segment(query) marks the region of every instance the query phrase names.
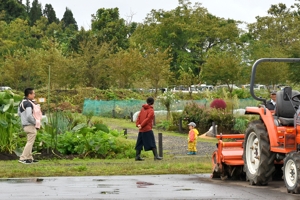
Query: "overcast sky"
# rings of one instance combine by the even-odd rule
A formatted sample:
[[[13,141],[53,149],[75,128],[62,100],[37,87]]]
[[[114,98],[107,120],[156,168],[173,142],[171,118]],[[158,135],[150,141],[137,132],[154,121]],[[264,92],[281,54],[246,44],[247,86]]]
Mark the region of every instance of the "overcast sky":
[[[170,10],[176,8],[178,5],[178,0],[39,0],[44,9],[45,4],[52,4],[58,18],[61,19],[67,6],[72,11],[75,19],[79,27],[83,26],[86,30],[91,27],[91,15],[96,13],[99,8],[112,8],[119,7],[120,17],[126,19],[134,13],[132,21],[139,22],[143,22],[147,14],[153,9],[159,9]],[[216,16],[226,18],[230,18],[243,21],[250,23],[255,22],[255,16],[266,16],[271,4],[285,3],[289,7],[295,3],[295,0],[201,0],[190,0],[194,6],[194,2],[199,2],[211,13]]]

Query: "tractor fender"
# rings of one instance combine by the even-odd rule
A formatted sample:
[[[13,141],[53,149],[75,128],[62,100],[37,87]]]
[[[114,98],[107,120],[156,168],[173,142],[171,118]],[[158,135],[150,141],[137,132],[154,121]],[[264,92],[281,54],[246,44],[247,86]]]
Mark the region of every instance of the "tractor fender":
[[[245,115],[246,114],[251,114],[260,115],[260,117],[266,127],[268,134],[270,142],[271,147],[279,146],[278,145],[277,129],[274,121],[274,117],[271,111],[267,109],[263,106],[264,107],[246,107]]]

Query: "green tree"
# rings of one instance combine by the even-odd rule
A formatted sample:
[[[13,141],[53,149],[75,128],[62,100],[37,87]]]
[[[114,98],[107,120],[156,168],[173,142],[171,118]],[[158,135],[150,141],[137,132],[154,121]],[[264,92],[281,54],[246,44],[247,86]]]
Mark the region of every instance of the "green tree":
[[[78,30],[78,26],[76,21],[74,17],[73,18],[73,14],[72,11],[68,8],[66,8],[66,12],[65,10],[62,20],[63,24],[63,28],[67,28],[68,27],[75,30]]]
[[[43,9],[43,14],[48,20],[48,24],[54,23],[58,23],[59,21],[60,20],[56,17],[56,13],[54,9],[51,4],[46,4],[44,10]]]
[[[1,0],[0,7],[1,16],[0,20],[3,20],[9,23],[17,18],[26,19],[27,17],[25,6],[20,2],[16,0]]]
[[[285,83],[288,78],[287,76],[288,74],[288,64],[286,63],[272,62],[265,62],[267,63],[262,63],[257,69],[255,83],[265,84],[266,85],[271,85],[273,89],[275,85]],[[285,58],[289,57],[286,51],[285,52],[281,46],[274,46],[266,43],[262,41],[257,41],[247,48],[252,52],[251,57],[254,61],[261,58]]]
[[[145,23],[138,26],[132,37],[131,43],[142,44],[146,42],[151,43],[153,46],[164,50],[170,47],[172,55],[171,71],[176,73],[176,78],[179,77],[178,69],[182,68],[186,71],[190,68],[196,76],[199,74],[202,66],[206,59],[206,54],[208,50],[215,46],[226,46],[229,44],[237,44],[239,36],[239,30],[237,26],[238,23],[233,20],[226,20],[215,16],[209,13],[206,8],[202,7],[201,4],[197,3],[192,7],[190,2],[186,0],[179,0],[179,6],[174,9],[169,11],[159,10],[152,10],[150,14],[146,17]]]
[[[79,63],[81,71],[81,77],[83,85],[89,87],[94,87],[102,89],[108,89],[111,83],[110,81],[112,76],[114,76],[113,72],[107,64],[107,59],[111,54],[112,48],[115,48],[110,44],[104,43],[100,45],[97,44],[97,39],[91,35],[87,35],[79,44],[79,55],[77,58],[77,62]]]
[[[111,43],[116,44],[116,46],[123,49],[127,49],[129,45],[128,38],[128,37],[130,33],[131,35],[135,28],[136,24],[134,23],[130,24],[130,26],[126,26],[125,21],[125,20],[119,17],[119,12],[118,8],[113,8],[109,9],[101,8],[102,9],[98,9],[96,14],[92,16],[92,31],[96,33],[98,38],[98,41],[101,43],[105,42],[106,43]]]
[[[239,55],[234,52],[226,51],[211,51],[208,56],[207,62],[204,65],[200,75],[203,81],[212,82],[215,86],[218,82],[218,84],[226,84],[228,87],[229,92],[232,93],[233,87],[232,89],[232,84],[234,84],[238,82],[240,78],[242,69],[241,64],[241,59]]]
[[[31,26],[35,24],[36,21],[40,19],[43,15],[42,14],[42,7],[40,3],[39,4],[38,0],[33,0],[32,5],[30,9],[29,16],[30,24]]]
[[[266,57],[277,58],[286,58],[298,55],[297,50],[297,46],[295,49],[295,44],[297,45],[299,38],[299,31],[298,29],[299,19],[292,7],[288,9],[285,4],[280,3],[277,5],[272,5],[268,11],[269,16],[259,17],[256,18],[256,22],[248,25],[248,31],[249,38],[247,51],[248,59],[252,62],[260,58]],[[288,78],[288,63],[263,63],[261,67],[257,69],[256,81],[263,84],[273,85],[281,83],[285,83]],[[296,69],[290,68],[291,79],[295,82],[296,80],[294,74],[300,73],[300,69]]]
[[[112,74],[111,75],[111,81],[112,79],[111,85],[115,86],[119,88],[130,88],[132,87],[134,82],[139,78],[142,72],[141,73],[142,65],[142,56],[139,51],[138,49],[131,48],[126,50],[121,50],[115,54],[111,54],[107,63],[107,66],[109,66],[111,70]]]
[[[142,65],[142,69],[144,72],[144,76],[142,76],[144,81],[149,81],[152,89],[153,87],[155,90],[155,96],[157,96],[158,89],[162,87],[166,87],[167,84],[168,86],[169,81],[172,77],[172,73],[170,71],[170,64],[172,60],[170,56],[170,49],[167,49],[163,51],[161,51],[149,45],[147,47],[143,53],[144,55],[144,61]]]

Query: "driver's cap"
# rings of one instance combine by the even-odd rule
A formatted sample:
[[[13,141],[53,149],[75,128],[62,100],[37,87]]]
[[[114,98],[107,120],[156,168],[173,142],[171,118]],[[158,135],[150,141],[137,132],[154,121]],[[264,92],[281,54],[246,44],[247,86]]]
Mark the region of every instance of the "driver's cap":
[[[271,91],[270,95],[271,94],[272,95],[276,95],[277,92],[275,90]]]

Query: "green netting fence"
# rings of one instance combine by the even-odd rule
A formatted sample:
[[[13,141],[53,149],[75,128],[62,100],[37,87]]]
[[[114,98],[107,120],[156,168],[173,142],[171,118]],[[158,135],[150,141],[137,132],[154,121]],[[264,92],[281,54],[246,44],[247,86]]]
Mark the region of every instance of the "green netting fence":
[[[110,117],[114,116],[115,117],[122,118],[131,116],[131,113],[134,113],[140,110],[142,105],[145,104],[145,100],[112,100],[108,101],[98,100],[85,99],[83,107],[83,114],[87,115],[90,114],[94,116]],[[185,105],[191,102],[195,102],[201,105],[209,106],[212,100],[202,99],[204,100],[178,100],[173,102],[171,106],[171,111],[176,111],[184,109]],[[239,106],[232,109],[244,108],[248,106],[257,106],[259,102],[253,99],[240,99],[238,104]],[[154,105],[155,111],[162,110],[166,110],[165,106],[157,100]]]

